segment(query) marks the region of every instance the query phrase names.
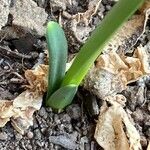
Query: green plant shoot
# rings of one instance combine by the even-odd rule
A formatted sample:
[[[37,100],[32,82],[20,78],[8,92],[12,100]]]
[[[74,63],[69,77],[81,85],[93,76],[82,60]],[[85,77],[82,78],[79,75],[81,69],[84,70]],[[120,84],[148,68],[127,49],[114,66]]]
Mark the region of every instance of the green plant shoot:
[[[47,33],[46,38],[48,46],[49,58],[49,68],[48,83],[48,87],[47,98],[45,99],[49,100],[48,99],[51,95],[54,92],[59,88],[63,78],[64,78],[66,66],[67,58],[67,53],[68,49],[67,42],[65,35],[61,27],[55,22],[52,21],[48,23],[47,28]]]
[[[65,64],[67,55],[66,51],[64,50],[60,52],[61,53],[65,52],[64,54],[60,54],[64,57],[60,57],[59,50],[61,50],[61,45],[65,45],[64,49],[68,46],[66,46],[66,41],[64,37],[59,35],[62,34],[62,30],[59,34],[58,31],[61,29],[57,29],[58,25],[55,26],[54,24],[51,26],[48,25],[47,35],[51,35],[48,39],[48,44],[50,58],[49,65],[50,63],[50,67],[53,66],[50,70],[49,75],[51,76],[51,72],[52,72],[52,76],[53,77],[49,77],[48,95],[47,98],[47,106],[50,106],[56,109],[62,109],[71,103],[72,100],[76,92],[77,88],[98,56],[99,56],[103,49],[105,45],[108,41],[120,27],[140,6],[144,1],[145,0],[119,0],[117,3],[106,16],[101,23],[94,31],[91,36],[83,46],[74,61],[72,65],[65,76],[64,75],[64,71],[65,65],[63,64],[64,69],[60,70],[59,71],[61,62],[62,60]],[[60,44],[60,49],[58,48],[55,55],[54,51],[56,49],[55,48]],[[51,61],[56,59],[57,61],[56,66],[53,65],[56,64]],[[60,37],[56,37],[57,33]],[[54,34],[50,34],[50,32],[54,33]],[[62,80],[63,76],[64,76],[63,82]],[[61,59],[61,61],[58,60],[59,59]],[[53,30],[55,31],[50,31]],[[52,56],[51,54],[52,51]]]

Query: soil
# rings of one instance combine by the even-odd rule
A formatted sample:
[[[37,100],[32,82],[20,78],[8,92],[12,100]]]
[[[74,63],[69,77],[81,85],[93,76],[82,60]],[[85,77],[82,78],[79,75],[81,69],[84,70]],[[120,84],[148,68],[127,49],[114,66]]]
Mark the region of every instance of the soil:
[[[53,112],[51,108],[46,108],[43,106],[39,111],[34,114],[34,125],[27,130],[25,135],[19,134],[9,123],[4,127],[0,129],[0,149],[3,150],[57,150],[57,149],[64,150],[70,149],[89,150],[95,150],[102,149],[96,142],[94,139],[94,131],[102,100],[97,99],[97,97],[91,94],[80,87],[74,99],[73,104],[69,106],[60,114]],[[45,56],[44,52],[46,48],[45,37],[39,37],[30,33],[20,38],[6,39],[5,38],[0,41],[0,99],[13,99],[23,91],[26,83],[24,76],[24,71],[27,69],[31,69],[37,62],[39,56]],[[126,110],[130,112],[135,124],[135,126],[139,132],[141,137],[141,143],[144,149],[147,145],[150,138],[150,77],[148,76],[131,85],[129,85],[127,90],[122,92],[126,96],[128,101],[127,103]],[[97,12],[93,17],[91,23],[88,25],[87,32],[82,33],[82,37],[83,41],[80,41],[73,33],[72,28],[70,28],[70,21],[69,17],[61,15],[61,21],[67,37],[69,45],[69,58],[78,51],[90,33],[103,18],[115,3],[115,0],[102,0]],[[68,14],[73,15],[81,12],[85,12],[88,8],[89,0],[73,0],[72,5],[68,5],[67,1],[64,0],[57,5],[53,1],[43,0],[34,0],[38,5],[40,7],[45,9],[48,15],[48,20],[60,21],[60,15],[62,10]],[[145,34],[139,39],[138,44],[144,45],[150,41],[150,22],[149,20]],[[78,31],[81,31],[85,24],[78,24]],[[11,22],[11,16],[8,22]],[[8,49],[12,51],[8,53]]]

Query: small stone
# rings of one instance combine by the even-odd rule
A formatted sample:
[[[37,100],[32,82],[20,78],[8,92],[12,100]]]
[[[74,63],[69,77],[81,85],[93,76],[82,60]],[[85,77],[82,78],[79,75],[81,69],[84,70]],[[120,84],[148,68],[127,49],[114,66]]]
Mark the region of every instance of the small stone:
[[[39,129],[35,129],[37,130],[34,130],[35,135],[35,139],[41,139],[41,133]]]
[[[55,113],[54,117],[54,121],[56,124],[60,124],[61,122],[57,113],[56,115]]]
[[[46,133],[46,137],[47,135],[48,137],[52,135],[53,133],[53,132],[52,128],[48,128],[45,133]]]
[[[76,120],[80,118],[81,116],[81,107],[80,109],[79,105],[75,104],[71,105],[66,109],[67,112],[71,118]]]
[[[22,139],[22,135],[18,133],[15,135],[16,140],[18,140],[18,141]]]
[[[34,135],[33,132],[29,131],[27,134],[27,137],[30,139],[32,139]]]
[[[45,108],[43,106],[39,111],[39,115],[42,117],[46,116],[47,119],[47,114]]]
[[[132,115],[132,116],[136,122],[142,122],[144,118],[143,115],[142,111],[139,109],[135,109],[137,110],[133,112]]]
[[[6,133],[5,132],[1,132],[0,135],[0,140],[4,140],[3,141],[7,140],[7,138],[8,138]]]
[[[71,121],[71,117],[67,114],[60,114],[60,119],[62,123],[70,123]]]
[[[52,109],[53,108],[50,107],[46,108],[46,110],[49,114],[50,113],[52,112]]]
[[[86,131],[85,129],[82,134],[86,136],[88,133],[87,129]]]
[[[65,130],[67,133],[71,133],[73,130],[72,124],[68,124],[66,128],[65,126]]]
[[[4,70],[8,70],[10,68],[8,66],[4,66]]]
[[[41,131],[43,133],[47,132],[46,131],[46,128],[42,128]]]
[[[37,140],[35,141],[36,145],[39,145],[37,146],[42,147],[44,144],[45,143],[39,140]]]
[[[32,146],[31,145],[27,145],[27,149],[32,150]]]
[[[33,124],[34,129],[38,128],[38,124],[36,120],[35,121],[34,119]]]
[[[111,8],[111,6],[110,5],[106,5],[106,9],[108,12]]]
[[[144,120],[144,125],[146,126],[150,126],[150,118],[146,118],[148,119]],[[149,115],[146,116],[149,117]]]
[[[53,143],[54,144],[59,145],[67,149],[72,149],[73,150],[77,148],[77,144],[75,143],[74,139],[70,138],[72,137],[68,135],[61,135],[59,136],[50,136],[49,138],[49,142]]]

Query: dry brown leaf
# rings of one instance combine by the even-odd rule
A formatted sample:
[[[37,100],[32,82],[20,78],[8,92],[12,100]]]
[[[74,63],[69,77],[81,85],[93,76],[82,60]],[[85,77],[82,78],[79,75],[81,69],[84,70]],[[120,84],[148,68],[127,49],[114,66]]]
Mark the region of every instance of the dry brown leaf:
[[[27,109],[23,111],[21,110],[17,113],[20,115],[16,116],[18,117],[14,116],[11,118],[11,123],[12,125],[19,133],[24,134],[24,131],[30,127],[28,126],[32,126],[33,124],[33,114],[37,109],[31,107],[27,107],[29,108],[25,108]]]
[[[106,98],[103,99],[113,105],[119,105],[123,107],[124,107],[126,102],[126,98],[121,94],[116,94],[116,95],[104,97]]]
[[[48,80],[48,65],[39,65],[33,70],[26,70],[25,75],[26,79],[28,80],[29,84],[28,88],[34,92],[37,91],[35,92],[41,93],[46,92],[47,88]]]
[[[108,53],[111,51],[118,51],[120,53],[125,53],[130,52],[132,47],[136,44],[138,40],[145,31],[145,27],[148,19],[148,17],[150,14],[150,1],[148,0],[146,0],[144,4],[140,10],[138,14],[133,15],[133,17],[125,23],[113,37],[110,41],[105,47],[103,52]]]
[[[25,76],[28,81],[29,85],[27,86],[27,90],[23,92],[13,100],[11,101],[4,100],[0,100],[0,127],[2,127],[10,120],[15,129],[22,134],[24,134],[24,132],[29,126],[33,125],[33,113],[41,108],[43,97],[44,92],[48,89],[47,88],[48,80],[47,82],[48,76],[48,66],[46,65],[39,65],[33,70],[28,70],[25,72]]]
[[[135,53],[133,57],[129,57],[117,54],[115,51],[110,51],[110,53],[106,53],[101,55],[97,60],[96,66],[91,69],[86,77],[84,81],[84,87],[88,90],[89,90],[95,94],[99,97],[104,99],[105,97],[110,95],[112,96],[117,94],[126,89],[126,85],[137,80],[141,77],[145,75],[150,74],[149,57],[148,59],[147,49],[146,45],[145,47],[139,46],[135,51]]]
[[[129,144],[127,138],[123,129],[123,125],[121,116],[119,114],[117,117],[116,115],[114,119],[113,117],[113,121],[112,124],[114,129],[115,139],[114,138],[115,148],[117,150],[123,150],[121,149],[125,150],[129,150]]]
[[[90,28],[89,23],[91,23],[93,17],[97,12],[102,0],[91,0],[93,1],[89,1],[88,7],[86,11],[82,13],[78,13],[74,15],[71,16],[71,23],[70,21],[71,26],[69,27],[71,27],[71,31],[73,31],[73,33],[77,40],[82,43],[86,40],[89,34],[94,28],[95,27],[91,27]],[[80,24],[84,24],[84,26],[78,25]]]
[[[1,107],[0,114],[0,118],[9,118],[13,113],[12,109],[13,111],[13,105],[12,107],[13,102],[11,101],[3,100],[1,101],[0,102],[0,109]]]
[[[38,110],[39,108],[40,110],[43,95],[35,92],[31,92],[30,90],[25,90],[27,91],[22,92],[19,96],[14,99],[13,103],[13,107],[16,108],[21,108],[19,109],[24,110],[29,107],[32,107]]]
[[[139,134],[128,118],[127,114],[126,113],[123,108],[119,105],[113,105],[113,106],[105,108],[105,110],[104,111],[100,113],[96,128],[94,136],[99,145],[105,149],[106,150],[118,150],[122,149],[129,150],[137,150],[141,149],[140,140],[140,136]],[[124,127],[125,125],[125,129]]]
[[[85,23],[86,26],[90,23],[92,18],[96,13],[100,4],[102,0],[92,0],[94,1],[89,1],[88,8],[85,12],[76,14],[72,16],[72,19],[75,19],[77,23],[81,22]]]

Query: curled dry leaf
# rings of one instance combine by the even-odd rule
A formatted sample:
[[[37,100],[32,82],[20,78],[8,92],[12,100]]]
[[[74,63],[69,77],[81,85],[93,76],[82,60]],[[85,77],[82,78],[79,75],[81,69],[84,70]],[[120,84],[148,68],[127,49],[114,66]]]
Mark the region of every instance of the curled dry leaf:
[[[89,34],[94,28],[92,28],[88,26],[89,24],[90,23],[91,23],[93,17],[97,12],[102,0],[91,0],[93,1],[89,1],[88,7],[86,11],[85,12],[76,14],[71,16],[71,29],[72,27],[71,31],[73,31],[73,33],[77,40],[82,43],[85,42],[85,41],[87,38]],[[84,26],[82,27],[80,26],[82,25],[78,26],[80,24],[84,24]]]
[[[119,149],[128,150],[139,150],[141,149],[140,140],[140,136],[139,134],[128,118],[128,117],[126,113],[123,108],[119,105],[114,105],[110,107],[105,106],[105,108],[100,114],[97,124],[94,137],[101,147],[105,149],[106,150],[121,150]]]
[[[77,23],[81,22],[85,23],[86,26],[90,23],[92,18],[96,13],[98,10],[98,8],[102,0],[92,0],[94,1],[89,1],[88,8],[85,12],[76,14],[72,16],[72,19],[75,19]]]
[[[0,100],[0,127],[2,127],[10,120],[15,129],[22,134],[24,134],[24,131],[31,125],[33,125],[33,113],[37,110],[39,110],[42,104],[43,95],[46,90],[47,90],[48,66],[46,65],[39,65],[33,70],[28,70],[25,72],[25,76],[29,84],[27,87],[27,90],[23,92],[13,100],[12,101],[4,100]]]
[[[47,88],[48,80],[48,65],[39,65],[33,70],[28,70],[25,72],[25,76],[29,83],[29,86],[28,87],[31,91],[41,93],[46,92]]]
[[[148,74],[150,74],[150,71],[149,60],[146,47],[141,46],[136,49],[133,57],[129,57],[117,54],[115,51],[110,51],[110,53],[106,53],[102,55],[97,59],[96,66],[91,69],[88,74],[84,81],[84,87],[88,90],[89,90],[101,98],[105,98],[107,96],[112,95],[110,96],[115,95],[126,89],[126,85],[137,80],[142,76]]]
[[[123,107],[124,107],[126,102],[126,98],[121,94],[115,94],[117,95],[109,96],[105,97],[104,100],[108,102],[112,105],[119,105]]]
[[[12,101],[11,101],[4,100],[0,101],[0,109],[1,107],[0,112],[0,127],[2,127],[9,121],[11,116],[12,116],[12,109],[13,109],[12,105]]]
[[[105,47],[103,52],[105,53],[109,53],[111,51],[117,51],[119,53],[125,53],[130,52],[131,54],[132,47],[136,44],[138,40],[145,31],[145,27],[148,19],[148,17],[150,14],[150,1],[148,0],[146,0],[144,4],[140,9],[138,14],[133,15],[133,17],[124,24],[119,30]]]

